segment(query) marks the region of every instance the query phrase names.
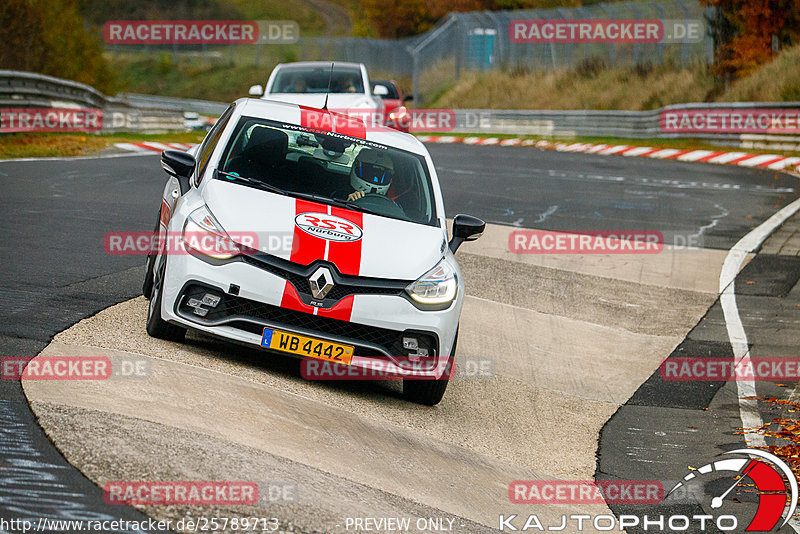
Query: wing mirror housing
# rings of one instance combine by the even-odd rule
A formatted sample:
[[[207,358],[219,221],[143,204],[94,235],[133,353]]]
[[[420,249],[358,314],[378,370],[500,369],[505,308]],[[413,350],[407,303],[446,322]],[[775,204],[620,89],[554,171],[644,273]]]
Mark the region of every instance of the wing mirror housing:
[[[411,94],[407,94],[403,96],[403,102],[413,101],[414,100],[414,96]]]
[[[486,224],[483,220],[469,215],[461,214],[457,214],[453,221],[453,236],[448,244],[450,249],[454,254],[461,244],[466,241],[475,241],[483,234]]]
[[[384,97],[388,95],[388,90],[385,86],[381,85],[376,85],[373,89],[373,94],[377,96]]]
[[[260,97],[263,95],[264,91],[262,85],[258,84],[254,85],[252,85],[249,89],[249,96],[254,97]]]
[[[175,177],[178,181],[180,186],[181,195],[185,194],[189,189],[190,185],[189,181],[196,167],[196,161],[194,157],[188,153],[174,150],[166,150],[162,152],[161,159],[162,168],[171,176]]]

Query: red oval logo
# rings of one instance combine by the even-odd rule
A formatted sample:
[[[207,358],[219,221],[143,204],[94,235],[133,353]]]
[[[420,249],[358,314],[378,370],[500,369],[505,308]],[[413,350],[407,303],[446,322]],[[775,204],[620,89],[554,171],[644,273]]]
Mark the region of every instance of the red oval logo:
[[[296,226],[305,232],[316,237],[332,241],[345,242],[357,241],[362,238],[363,233],[361,228],[352,222],[337,216],[321,213],[312,212],[310,213],[301,213],[295,217],[295,222]]]

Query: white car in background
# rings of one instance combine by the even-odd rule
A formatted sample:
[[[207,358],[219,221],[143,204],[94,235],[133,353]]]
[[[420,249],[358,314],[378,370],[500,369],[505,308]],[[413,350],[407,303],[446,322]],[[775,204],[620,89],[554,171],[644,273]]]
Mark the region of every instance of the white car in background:
[[[272,72],[265,88],[257,84],[250,88],[249,95],[321,109],[327,101],[327,109],[341,113],[358,116],[362,119],[372,121],[368,124],[383,124],[385,111],[382,98],[386,93],[386,87],[378,87],[376,94],[372,93],[367,71],[363,64],[343,62],[297,62],[277,65]]]
[[[403,380],[403,394],[408,400],[433,406],[441,400],[451,374],[465,287],[454,253],[462,242],[477,239],[486,227],[482,220],[458,214],[453,221],[453,237],[449,239],[439,181],[428,151],[415,137],[387,128],[366,128],[361,121],[332,112],[267,100],[244,98],[233,103],[193,152],[163,151],[161,164],[170,176],[163,192],[156,229],[169,246],[148,257],[143,292],[150,300],[145,328],[151,336],[178,341],[190,329],[269,350],[309,358],[305,363],[325,364],[338,369],[376,369]]]

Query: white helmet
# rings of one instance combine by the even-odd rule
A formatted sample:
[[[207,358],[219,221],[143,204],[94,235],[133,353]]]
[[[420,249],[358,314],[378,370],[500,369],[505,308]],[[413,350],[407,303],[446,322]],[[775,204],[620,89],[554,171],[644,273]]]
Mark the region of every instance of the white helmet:
[[[359,152],[354,161],[350,174],[350,182],[354,190],[366,193],[376,193],[385,195],[389,188],[393,177],[393,164],[391,158],[386,154],[378,149],[374,149],[364,148]]]

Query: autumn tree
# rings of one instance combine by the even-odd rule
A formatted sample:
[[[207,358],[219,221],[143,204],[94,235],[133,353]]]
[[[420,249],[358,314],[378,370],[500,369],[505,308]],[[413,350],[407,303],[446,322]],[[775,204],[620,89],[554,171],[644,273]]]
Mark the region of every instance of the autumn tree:
[[[103,92],[113,92],[114,78],[106,60],[102,55],[103,46],[97,29],[90,30],[78,12],[77,0],[0,0],[0,68],[5,69],[29,71],[68,79],[90,85]]]
[[[704,4],[716,7],[716,14],[710,22],[715,43],[715,73],[728,79],[740,77],[769,61],[778,50],[798,42],[798,34],[800,30],[800,0],[703,0]]]

